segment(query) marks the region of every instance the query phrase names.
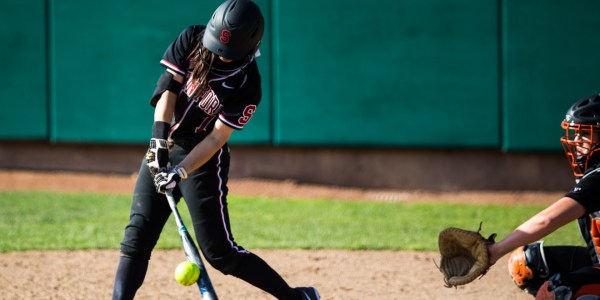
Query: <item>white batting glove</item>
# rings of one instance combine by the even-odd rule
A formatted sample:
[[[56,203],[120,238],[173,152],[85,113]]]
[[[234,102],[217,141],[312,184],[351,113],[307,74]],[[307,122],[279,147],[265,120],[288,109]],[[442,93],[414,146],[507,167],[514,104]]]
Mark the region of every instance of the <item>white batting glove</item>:
[[[186,170],[178,165],[170,169],[157,173],[154,178],[154,182],[157,192],[161,193],[165,193],[167,190],[171,190],[175,188],[177,184],[183,179],[186,179],[188,176]]]
[[[167,169],[169,165],[169,155],[168,140],[162,139],[152,138],[146,155],[146,163],[152,175],[154,175]]]

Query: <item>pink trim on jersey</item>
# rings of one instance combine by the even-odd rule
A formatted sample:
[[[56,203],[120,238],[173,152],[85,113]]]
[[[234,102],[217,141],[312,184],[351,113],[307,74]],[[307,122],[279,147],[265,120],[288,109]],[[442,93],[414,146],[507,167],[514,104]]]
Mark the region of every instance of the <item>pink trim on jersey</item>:
[[[232,127],[239,130],[243,129],[243,126],[238,125],[240,124],[233,123],[225,118],[221,113],[219,116],[219,120],[231,127]]]
[[[162,59],[159,63],[166,67],[173,70],[174,71],[179,74],[185,76],[186,74],[187,73],[179,68],[179,67],[164,59]]]
[[[226,234],[226,238],[232,249],[239,253],[248,254],[250,253],[246,250],[243,250],[238,248],[231,238],[231,235],[227,228],[225,216],[224,211],[224,206],[225,208],[224,202],[223,181],[221,175],[220,177],[221,171],[221,157],[223,153],[223,148],[219,149],[217,167],[218,168],[217,172],[217,176],[219,181],[219,201],[221,218],[224,231]]]

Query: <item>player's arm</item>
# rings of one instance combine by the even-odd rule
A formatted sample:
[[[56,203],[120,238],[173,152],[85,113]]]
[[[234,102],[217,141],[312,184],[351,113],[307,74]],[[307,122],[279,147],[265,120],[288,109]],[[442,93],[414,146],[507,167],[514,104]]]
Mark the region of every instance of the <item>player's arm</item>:
[[[190,173],[203,165],[227,142],[231,135],[234,129],[221,121],[222,120],[217,119],[214,128],[208,136],[197,145],[192,150],[179,165],[185,169],[187,173]]]
[[[175,105],[178,95],[174,92],[170,90],[166,89],[162,94],[158,100],[155,107],[154,118],[154,122],[161,122],[170,123],[172,119],[174,111]],[[184,79],[182,75],[178,74],[168,68],[166,71],[173,75],[172,79],[182,84]]]
[[[146,164],[152,174],[156,174],[167,168],[169,161],[168,138],[171,125],[170,125],[174,112],[175,105],[178,95],[177,89],[181,87],[184,77],[168,69],[160,76],[157,87],[151,100],[151,104],[155,106],[154,117],[154,122],[152,128],[152,136],[148,150],[146,154]]]
[[[158,192],[164,193],[167,190],[173,189],[180,180],[187,178],[188,174],[192,172],[206,163],[227,141],[231,135],[234,129],[221,121],[217,120],[213,129],[210,134],[194,147],[190,153],[177,165],[165,172],[157,173],[154,178],[155,184]]]
[[[489,247],[491,263],[495,263],[500,258],[518,247],[532,243],[539,240],[572,221],[584,215],[586,211],[584,207],[572,198],[568,197],[563,197],[545,209],[523,223],[510,234],[501,241],[490,246]]]

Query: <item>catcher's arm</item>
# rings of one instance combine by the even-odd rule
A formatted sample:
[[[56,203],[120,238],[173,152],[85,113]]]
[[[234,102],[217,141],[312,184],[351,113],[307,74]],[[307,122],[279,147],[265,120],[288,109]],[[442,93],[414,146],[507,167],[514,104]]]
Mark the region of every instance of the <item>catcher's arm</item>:
[[[490,258],[488,246],[494,243],[495,234],[490,235],[487,239],[480,234],[481,224],[478,232],[451,227],[445,229],[440,232],[438,241],[441,258],[439,269],[443,274],[446,287],[453,287],[470,283],[477,278],[483,276],[488,270],[492,264]]]
[[[517,248],[540,240],[553,232],[585,214],[585,208],[570,197],[563,197],[518,226],[515,230],[498,242],[490,245],[489,249],[491,262],[494,263],[502,257]]]

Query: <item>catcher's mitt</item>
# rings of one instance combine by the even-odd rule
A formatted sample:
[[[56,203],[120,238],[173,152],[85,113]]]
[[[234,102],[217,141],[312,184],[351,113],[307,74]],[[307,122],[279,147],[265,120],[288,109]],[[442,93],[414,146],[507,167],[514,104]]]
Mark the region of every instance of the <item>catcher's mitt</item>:
[[[439,270],[443,273],[445,285],[448,288],[466,284],[471,282],[477,278],[485,275],[491,265],[489,257],[488,246],[494,242],[496,234],[492,234],[486,239],[480,234],[481,228],[481,223],[478,232],[449,227],[441,231],[439,235],[439,249],[441,256]]]

